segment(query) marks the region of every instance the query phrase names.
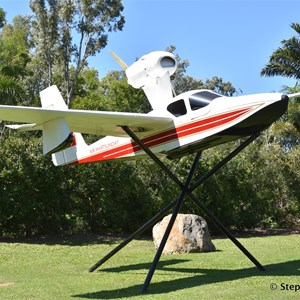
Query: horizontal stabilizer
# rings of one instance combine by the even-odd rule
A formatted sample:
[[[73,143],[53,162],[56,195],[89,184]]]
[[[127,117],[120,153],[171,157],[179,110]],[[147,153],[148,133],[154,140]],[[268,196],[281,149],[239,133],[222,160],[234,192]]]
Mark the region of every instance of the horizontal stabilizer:
[[[37,126],[37,124],[35,123],[31,124],[20,124],[10,125],[6,125],[5,127],[16,130],[23,131],[29,131],[42,130],[42,127],[41,126]]]

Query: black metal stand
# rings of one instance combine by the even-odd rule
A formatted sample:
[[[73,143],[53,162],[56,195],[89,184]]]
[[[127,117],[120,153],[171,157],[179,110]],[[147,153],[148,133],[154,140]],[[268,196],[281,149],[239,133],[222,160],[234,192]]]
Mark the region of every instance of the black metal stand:
[[[201,153],[197,153],[192,166],[190,170],[186,181],[183,187],[171,217],[167,227],[160,244],[158,248],[154,259],[145,281],[141,292],[143,293],[147,291],[149,285],[155,270],[158,262],[164,249],[166,243],[171,231],[183,202],[192,179],[194,173],[201,155]]]
[[[175,206],[174,210],[165,233],[154,259],[145,281],[141,292],[145,293],[147,290],[161,255],[181,206],[186,196],[189,196],[201,209],[212,223],[220,229],[261,271],[265,270],[264,268],[252,255],[228,230],[212,213],[205,205],[204,203],[192,194],[195,189],[220,169],[228,162],[246,147],[259,136],[259,133],[254,134],[245,141],[221,161],[213,168],[199,179],[190,187],[191,180],[194,173],[200,157],[200,153],[197,154],[194,161],[185,183],[183,184],[174,173],[172,173],[168,167],[162,162],[158,158],[127,126],[122,126],[123,130],[135,141],[152,160],[182,189],[180,195],[151,219],[131,235],[104,257],[92,266],[88,272],[92,272],[128,244],[131,240],[135,238],[151,227],[167,214],[170,209]]]

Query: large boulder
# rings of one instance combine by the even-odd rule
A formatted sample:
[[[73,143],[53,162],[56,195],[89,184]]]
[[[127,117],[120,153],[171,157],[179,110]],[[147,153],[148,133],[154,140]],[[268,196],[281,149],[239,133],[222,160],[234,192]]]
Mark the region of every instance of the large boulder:
[[[215,251],[216,249],[213,243],[212,243],[207,224],[205,220],[199,216],[191,214],[178,214],[167,242],[163,251],[164,254],[182,253],[199,252],[208,252]],[[153,228],[153,236],[154,244],[156,249],[158,248],[163,237],[163,235],[172,215],[168,215],[160,222],[156,224]]]

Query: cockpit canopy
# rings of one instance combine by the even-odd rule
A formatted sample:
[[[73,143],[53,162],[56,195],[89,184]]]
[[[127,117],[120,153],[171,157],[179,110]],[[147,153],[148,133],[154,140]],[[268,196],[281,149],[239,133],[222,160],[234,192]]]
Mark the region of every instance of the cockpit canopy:
[[[173,102],[167,106],[167,110],[172,114],[177,117],[182,116],[186,114],[188,110],[190,110],[194,111],[202,108],[208,105],[213,100],[219,97],[223,97],[223,95],[217,93],[209,90],[194,90],[196,91],[192,91],[179,95],[179,99],[175,98]]]

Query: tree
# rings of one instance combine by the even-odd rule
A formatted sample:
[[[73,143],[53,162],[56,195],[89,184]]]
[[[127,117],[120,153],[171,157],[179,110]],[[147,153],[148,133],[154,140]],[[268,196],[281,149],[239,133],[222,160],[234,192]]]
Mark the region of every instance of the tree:
[[[293,78],[300,80],[300,62],[299,58],[300,54],[300,24],[296,23],[292,23],[291,26],[296,32],[298,34],[289,39],[280,41],[283,46],[274,51],[272,55],[270,56],[269,61],[265,67],[261,70],[261,76],[276,76],[276,75]]]
[[[296,79],[297,81],[294,87],[290,87],[284,86],[282,91],[288,93],[296,93],[300,91],[299,85],[300,79],[300,24],[296,23],[292,23],[291,26],[295,31],[298,34],[289,39],[281,41],[282,46],[273,52],[269,59],[269,61],[265,67],[261,70],[261,76],[282,76]],[[272,126],[274,136],[277,136],[284,146],[289,148],[295,144],[299,144],[300,122],[300,98],[290,100],[288,111],[280,120]]]
[[[43,64],[43,68],[47,66],[47,75],[48,86],[52,85],[53,70],[53,66],[57,58],[57,51],[59,35],[58,31],[59,21],[59,14],[58,1],[54,0],[48,0],[49,7],[47,9],[45,0],[30,0],[30,6],[36,17],[33,22],[34,37],[34,41],[36,49],[36,55],[40,60]]]
[[[222,78],[215,76],[210,79],[207,79],[203,85],[202,88],[204,89],[208,89],[213,90],[223,95],[228,96],[232,96],[236,94],[237,94],[237,90],[234,88],[230,82],[224,82]]]
[[[112,71],[105,76],[101,81],[101,93],[106,95],[106,110],[132,112],[146,113],[150,111],[151,107],[148,100],[145,95],[142,89],[136,89],[129,85],[125,76],[124,72]]]
[[[1,104],[19,104],[25,102],[26,88],[24,83],[29,73],[28,64],[30,60],[29,50],[31,46],[29,36],[29,18],[19,16],[14,18],[13,24],[5,24],[0,34],[0,92]]]
[[[3,28],[6,23],[6,14],[4,10],[2,9],[4,8],[0,8],[0,29]]]
[[[97,54],[106,46],[108,39],[108,33],[113,31],[122,30],[125,20],[121,14],[123,7],[121,0],[113,0],[109,1],[101,0],[46,0],[30,0],[30,6],[35,15],[34,23],[34,38],[39,56],[45,65],[48,66],[48,75],[47,77],[48,85],[52,85],[54,68],[60,75],[64,82],[60,86],[61,90],[65,93],[67,99],[67,103],[70,107],[73,99],[78,78],[80,73],[88,64],[88,58]],[[76,39],[72,38],[76,33]]]

